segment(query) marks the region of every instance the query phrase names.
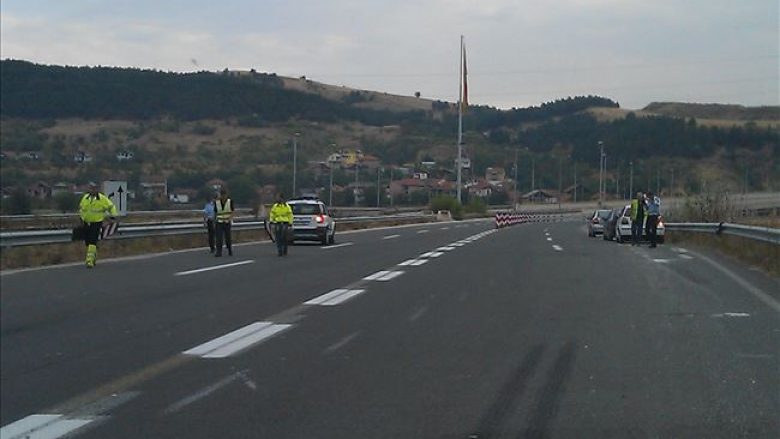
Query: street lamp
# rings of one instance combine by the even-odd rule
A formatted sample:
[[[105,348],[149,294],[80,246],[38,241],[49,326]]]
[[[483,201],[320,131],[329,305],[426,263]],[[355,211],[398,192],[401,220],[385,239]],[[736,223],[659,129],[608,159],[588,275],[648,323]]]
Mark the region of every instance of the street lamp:
[[[629,192],[629,198],[633,198],[634,197],[633,184],[633,161],[630,161],[629,166],[630,164],[630,180],[629,187],[630,185]]]
[[[376,190],[377,194],[376,207],[379,208],[380,206],[380,178],[382,170],[382,168],[377,168],[377,186]]]
[[[297,167],[297,139],[300,135],[300,132],[295,132],[293,136],[293,154],[294,152],[293,161],[293,173],[292,194],[294,198],[296,195],[296,189]]]
[[[600,150],[600,162],[599,185],[599,207],[601,207],[603,203],[604,180],[605,166],[605,155],[604,150],[603,141],[599,140],[598,143]]]
[[[330,172],[329,179],[329,200],[328,205],[332,207],[333,205],[333,196],[332,192],[333,188],[333,170],[334,162],[331,158],[331,156],[329,153],[328,159],[328,163]],[[330,145],[332,151],[335,151],[336,146],[335,142]]]

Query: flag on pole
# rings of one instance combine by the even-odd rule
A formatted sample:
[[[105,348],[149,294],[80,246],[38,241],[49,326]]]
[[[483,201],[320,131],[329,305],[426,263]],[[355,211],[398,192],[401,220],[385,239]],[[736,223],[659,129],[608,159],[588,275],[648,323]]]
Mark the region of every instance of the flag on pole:
[[[467,73],[467,69],[466,54],[465,43],[462,47],[463,67],[462,65],[463,73],[463,79],[462,77],[463,85],[463,94],[462,105],[464,110],[468,105],[468,96]]]

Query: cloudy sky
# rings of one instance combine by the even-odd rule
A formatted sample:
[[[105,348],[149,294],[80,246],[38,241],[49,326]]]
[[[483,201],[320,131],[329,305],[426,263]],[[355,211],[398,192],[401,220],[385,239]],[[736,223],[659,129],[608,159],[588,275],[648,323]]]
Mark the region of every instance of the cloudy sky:
[[[458,91],[459,35],[464,34],[467,48],[470,102],[504,108],[528,106],[566,96],[597,94],[618,100],[624,108],[640,108],[653,101],[715,102],[749,105],[780,105],[780,9],[778,0],[290,0],[48,0],[3,0],[0,4],[0,57],[50,64],[127,66],[175,71],[250,69],[295,77],[303,75],[322,82],[407,95],[419,90],[424,97],[456,101]]]

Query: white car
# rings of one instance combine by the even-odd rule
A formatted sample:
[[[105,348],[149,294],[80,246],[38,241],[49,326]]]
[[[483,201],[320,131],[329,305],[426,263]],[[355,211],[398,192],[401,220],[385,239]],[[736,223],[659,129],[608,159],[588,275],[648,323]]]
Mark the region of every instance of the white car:
[[[322,245],[333,244],[335,241],[335,222],[325,204],[316,197],[301,197],[288,200],[287,202],[291,207],[293,214],[293,224],[292,231],[289,235],[289,241],[292,242],[301,240],[314,241],[319,241]]]
[[[631,242],[632,237],[631,232],[631,227],[632,223],[631,216],[631,205],[626,205],[623,209],[621,217],[619,218],[615,228],[615,238],[618,243]],[[659,221],[657,227],[657,243],[664,244],[665,228],[662,217],[659,217]],[[648,240],[646,227],[643,226],[643,240]]]

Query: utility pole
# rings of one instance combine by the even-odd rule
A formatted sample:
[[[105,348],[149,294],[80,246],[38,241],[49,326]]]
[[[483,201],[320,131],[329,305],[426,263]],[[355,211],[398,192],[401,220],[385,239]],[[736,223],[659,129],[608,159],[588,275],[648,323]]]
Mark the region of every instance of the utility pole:
[[[459,89],[458,112],[458,125],[457,148],[457,157],[456,161],[457,171],[457,191],[457,199],[459,204],[462,204],[461,190],[462,180],[462,121],[464,90],[464,54],[463,37],[461,34],[459,73]]]
[[[516,147],[515,151],[514,170],[514,181],[515,191],[513,211],[517,209],[518,199],[518,150]]]
[[[660,196],[660,167],[657,167],[657,184],[656,195],[659,196]]]
[[[669,196],[674,196],[675,192],[674,179],[674,169],[672,166],[670,169],[671,175],[671,180],[670,187],[671,187]]]
[[[333,205],[333,192],[332,194],[333,186],[333,167],[336,161],[331,160],[331,156],[329,154],[328,158],[328,162],[330,171],[329,182],[329,202],[328,204],[331,208]],[[336,144],[330,144],[332,151],[335,151]]]
[[[600,159],[599,182],[599,207],[601,207],[603,203],[603,187],[604,171],[605,157],[604,150],[603,141],[599,140],[598,143],[600,150]]]
[[[293,197],[297,196],[296,189],[297,165],[297,138],[300,136],[300,132],[295,132],[293,138],[293,174],[292,195]]]
[[[377,168],[377,175],[376,194],[376,206],[378,209],[380,202],[380,172],[381,168]]]
[[[391,209],[394,205],[394,200],[392,188],[393,176],[393,168],[391,164],[390,171],[389,191],[390,199],[390,203]]]
[[[562,157],[559,157],[559,188],[558,199],[558,203],[559,211],[561,207],[562,189]]]
[[[574,167],[574,201],[576,204],[577,200],[578,191],[577,174],[577,164],[575,160]]]
[[[354,197],[354,204],[357,208],[358,204],[358,200],[359,180],[359,160],[356,155],[355,170],[355,190],[353,191]]]
[[[535,189],[535,159],[536,158],[532,157],[532,163],[531,182],[531,191],[534,191]]]
[[[633,184],[633,161],[630,161],[630,181],[629,194],[629,198],[633,198],[634,197]]]

